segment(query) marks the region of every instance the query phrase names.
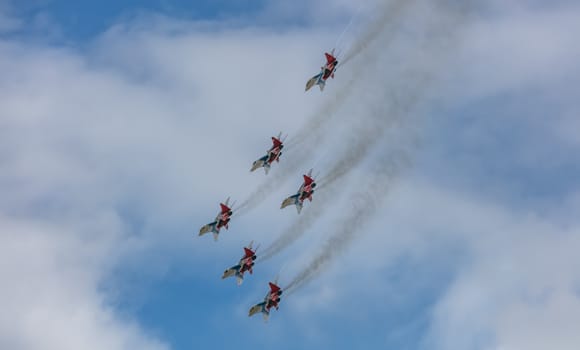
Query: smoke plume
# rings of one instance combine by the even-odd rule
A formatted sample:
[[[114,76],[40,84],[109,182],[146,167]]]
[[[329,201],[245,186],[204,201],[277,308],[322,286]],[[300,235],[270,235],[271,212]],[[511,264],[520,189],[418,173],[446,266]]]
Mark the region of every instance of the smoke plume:
[[[296,171],[306,171],[307,165],[312,159],[317,146],[325,142],[329,135],[328,131],[336,121],[337,111],[348,101],[354,90],[364,78],[368,68],[374,66],[377,60],[376,56],[366,55],[366,61],[351,67],[348,77],[342,76],[348,81],[341,85],[333,96],[327,97],[324,103],[307,121],[305,125],[293,136],[287,142],[284,155],[276,172],[272,172],[269,176],[239,207],[237,214],[240,215],[252,210],[259,205],[279,186],[291,177],[296,175]],[[403,17],[403,10],[409,6],[415,0],[395,0],[380,6],[376,12],[381,14],[367,29],[355,43],[343,61],[339,63],[342,69],[345,63],[366,50],[367,46],[377,38],[381,32],[396,33],[394,29]],[[395,34],[381,38],[381,43],[384,51],[395,37]]]
[[[395,67],[387,63],[398,60],[386,57],[379,68],[370,66],[369,70],[374,75],[365,79],[359,88],[366,88],[364,96],[354,96],[365,101],[358,101],[359,110],[355,122],[350,125],[351,135],[349,145],[332,164],[328,174],[319,180],[319,186],[314,196],[314,200],[319,203],[329,203],[342,192],[344,181],[340,181],[361,163],[374,148],[388,129],[408,123],[413,119],[411,114],[425,97],[429,87],[446,62],[450,48],[455,47],[450,41],[456,41],[458,37],[448,34],[458,22],[458,17],[445,14],[424,24],[422,31],[428,35],[420,34],[412,44],[398,49],[396,54],[402,57],[410,57]],[[324,213],[329,205],[312,205],[263,252],[261,260],[266,260],[276,255],[306,233]],[[376,45],[368,46],[365,56],[376,57],[390,56],[395,54],[390,50],[385,50],[382,44],[384,40],[391,42],[394,34],[390,31],[383,36],[375,33]],[[406,36],[403,40],[410,40]]]
[[[367,29],[352,45],[339,63],[343,65],[347,63],[359,54],[365,51],[368,46],[381,35],[387,31],[393,34],[397,32],[396,27],[405,10],[417,0],[395,0],[393,1],[388,1],[383,4],[381,4],[375,13],[379,14],[378,18]]]
[[[358,233],[363,233],[363,224],[374,215],[384,199],[395,178],[410,162],[412,138],[403,138],[402,141],[381,153],[381,157],[374,162],[375,168],[363,185],[348,198],[353,198],[352,208],[333,230],[334,234],[330,237],[319,254],[286,286],[287,294],[296,290],[317,276],[324,268],[347,248]],[[436,8],[429,12],[429,25],[425,26],[418,42],[412,44],[420,50],[410,59],[415,62],[406,69],[410,73],[404,83],[400,82],[398,99],[387,101],[387,104],[399,103],[399,108],[384,111],[398,114],[397,120],[413,120],[411,113],[416,112],[417,107],[425,97],[427,88],[437,76],[439,72],[446,72],[450,70],[446,63],[450,53],[454,51],[460,39],[461,28],[466,18],[463,8],[447,7],[445,1],[439,1]],[[333,181],[334,177],[341,176],[352,167],[353,158],[347,156],[342,158],[336,166],[340,170],[335,174],[331,174],[328,180]]]
[[[352,207],[349,215],[336,226],[336,233],[330,237],[324,246],[320,254],[315,257],[307,267],[295,276],[295,278],[284,288],[287,296],[314,278],[321,272],[326,265],[344,251],[351,243],[357,234],[362,231],[363,224],[374,215],[384,199],[386,193],[397,176],[401,171],[410,164],[408,154],[408,150],[402,149],[394,149],[379,162],[376,170],[369,176],[368,183],[365,189],[357,193],[352,196]]]

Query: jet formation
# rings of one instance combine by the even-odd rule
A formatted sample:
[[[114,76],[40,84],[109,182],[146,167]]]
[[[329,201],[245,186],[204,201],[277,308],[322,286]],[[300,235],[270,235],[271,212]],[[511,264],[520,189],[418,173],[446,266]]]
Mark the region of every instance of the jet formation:
[[[222,279],[236,277],[237,285],[242,285],[245,273],[253,274],[253,269],[257,257],[256,253],[259,247],[252,249],[252,241],[248,246],[243,248],[244,254],[240,259],[237,264],[223,271]],[[312,202],[316,184],[316,176],[312,176],[312,168],[308,173],[303,175],[303,182],[296,193],[284,199],[281,205],[281,209],[291,205],[296,207],[298,214],[302,211],[305,200]],[[269,290],[263,301],[251,307],[249,311],[249,317],[259,313],[263,315],[264,320],[268,320],[272,308],[278,310],[283,290],[277,283],[277,278],[275,282],[268,282]],[[272,146],[267,150],[265,155],[253,162],[250,172],[263,168],[267,176],[272,165],[279,162],[287,135],[283,138],[281,131],[277,137],[271,136]],[[199,231],[199,237],[211,232],[216,242],[222,228],[229,229],[229,223],[235,211],[234,204],[229,205],[230,197],[224,203],[220,203],[220,210],[214,221],[203,226]],[[327,80],[334,77],[338,62],[332,49],[331,53],[325,53],[326,63],[321,69],[320,73],[309,79],[306,85],[306,92],[316,84],[323,91]]]

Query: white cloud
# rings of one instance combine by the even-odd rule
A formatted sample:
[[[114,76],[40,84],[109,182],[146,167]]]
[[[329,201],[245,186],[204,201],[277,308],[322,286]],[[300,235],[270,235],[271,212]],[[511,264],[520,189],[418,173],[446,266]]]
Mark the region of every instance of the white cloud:
[[[2,260],[0,303],[4,311],[0,320],[0,347],[15,349],[107,348],[112,349],[162,349],[168,346],[148,335],[130,315],[121,315],[114,306],[123,281],[111,281],[111,270],[137,260],[143,274],[162,274],[174,260],[174,253],[189,250],[186,255],[193,260],[215,255],[203,248],[207,237],[195,237],[200,226],[214,217],[219,201],[230,195],[238,200],[263,179],[263,173],[248,173],[252,162],[269,146],[269,137],[281,130],[290,133],[320,100],[302,93],[306,76],[295,72],[316,72],[321,56],[313,67],[306,63],[316,51],[311,38],[321,34],[294,33],[274,34],[258,29],[224,29],[217,26],[209,33],[189,25],[178,33],[159,28],[136,31],[129,28],[114,28],[87,49],[88,55],[66,47],[55,48],[6,40],[0,41],[0,123],[3,142],[0,148],[0,208],[3,213],[0,255]],[[240,247],[252,238],[228,233],[230,241],[223,244]],[[299,104],[288,104],[289,100],[304,100]],[[220,253],[230,255],[233,249]]]
[[[365,321],[371,313],[381,315],[377,321],[384,323],[383,334],[387,338],[425,317],[429,320],[428,331],[421,340],[421,348],[438,349],[508,349],[545,348],[550,344],[557,344],[562,349],[574,349],[577,344],[577,330],[580,320],[576,311],[579,302],[580,268],[576,253],[580,247],[580,232],[577,219],[563,224],[558,216],[535,214],[532,209],[510,207],[479,195],[461,193],[432,182],[413,179],[405,180],[391,193],[384,210],[384,217],[361,231],[350,252],[339,260],[330,273],[319,279],[308,288],[286,300],[288,312],[298,320],[317,314],[334,314],[337,319],[348,319],[354,324]],[[419,313],[412,306],[418,304],[426,303]],[[400,313],[400,309],[414,311],[409,315]],[[393,314],[402,319],[393,319]]]
[[[302,292],[296,304],[298,319],[325,309],[329,302],[340,307],[340,317],[360,317],[361,308],[384,314],[385,334],[397,333],[398,329],[387,328],[389,318],[398,303],[403,304],[407,295],[429,298],[422,294],[442,295],[422,311],[430,317],[429,332],[421,344],[428,349],[540,349],[551,348],[572,349],[577,348],[580,319],[577,315],[580,277],[576,253],[580,248],[577,191],[575,184],[565,187],[568,191],[545,190],[556,196],[548,210],[533,200],[533,188],[523,187],[526,192],[514,191],[504,178],[502,197],[485,192],[493,170],[482,167],[471,188],[466,189],[451,182],[443,186],[437,179],[421,180],[411,176],[390,194],[383,218],[374,227],[360,228],[369,234],[361,234],[351,253],[337,263],[333,274],[316,281],[322,285],[331,284],[340,290],[330,298],[320,299],[322,287]],[[523,177],[544,171],[550,164],[575,162],[577,152],[563,147],[555,128],[566,136],[567,143],[578,138],[575,115],[579,109],[577,98],[547,99],[564,103],[543,105],[544,99],[530,99],[522,110],[534,111],[533,118],[528,115],[518,115],[509,120],[494,118],[494,111],[505,106],[497,102],[484,107],[489,98],[499,96],[508,101],[515,95],[524,100],[527,93],[553,97],[561,92],[566,95],[575,88],[578,48],[573,39],[580,14],[574,5],[544,12],[532,11],[525,4],[507,15],[481,19],[465,33],[466,44],[462,64],[454,66],[447,78],[457,72],[460,88],[451,90],[446,85],[439,90],[451,108],[457,103],[467,110],[474,105],[485,108],[487,122],[472,122],[466,117],[465,125],[453,127],[449,134],[461,134],[453,139],[431,136],[428,142],[438,142],[450,150],[459,149],[476,162],[493,163],[494,152],[482,153],[488,148],[496,148],[495,127],[507,126],[520,128],[513,139],[519,152],[508,149],[499,149],[510,163],[505,171],[516,169],[523,161],[528,172],[522,172]],[[387,278],[401,268],[401,259],[404,267],[419,267],[419,277],[428,280],[405,283]],[[434,159],[451,173],[465,171],[453,168],[455,153],[451,152]],[[440,276],[425,276],[424,271],[430,267]],[[544,179],[547,185],[559,183],[558,177]],[[422,178],[429,177],[430,170],[422,166]],[[565,177],[572,174],[554,171],[548,174]],[[540,116],[540,112],[551,110],[552,114]],[[441,146],[426,143],[425,148]],[[404,270],[412,276],[416,270]],[[363,176],[356,183],[365,183]]]
[[[437,347],[443,349],[477,348],[518,349],[528,348],[521,332],[530,332],[526,339],[541,349],[550,343],[555,334],[559,335],[559,349],[572,349],[576,346],[577,334],[570,329],[577,329],[580,319],[574,314],[558,312],[565,308],[576,308],[579,301],[577,287],[580,281],[579,264],[575,256],[580,246],[580,235],[577,220],[572,228],[560,224],[552,218],[533,214],[525,210],[510,209],[498,204],[489,204],[473,198],[453,198],[453,193],[446,192],[421,197],[431,198],[434,205],[418,209],[430,228],[428,234],[449,235],[455,239],[465,242],[463,246],[468,255],[446,293],[436,306],[432,331],[432,336]],[[544,315],[553,319],[550,323],[542,321]]]
[[[575,349],[580,342],[578,331],[580,324],[580,299],[577,294],[569,291],[558,291],[549,295],[545,300],[535,303],[519,303],[515,302],[502,312],[496,329],[498,336],[499,349],[531,349],[536,350],[549,348],[568,349]]]
[[[99,349],[105,348],[116,349],[141,348],[155,350],[167,348],[162,344],[146,336],[134,323],[121,320],[101,291],[100,280],[118,260],[116,245],[124,241],[119,220],[114,214],[86,218],[92,221],[67,226],[48,223],[1,218],[0,223],[1,229],[0,242],[2,249],[0,256],[0,274],[2,281],[0,296],[3,311],[0,317],[0,347],[8,349]]]
[[[330,84],[324,94],[303,94],[304,80],[320,66],[320,43],[328,42],[328,34],[315,31],[268,32],[259,28],[224,28],[206,23],[199,25],[158,17],[152,25],[149,17],[135,25],[118,24],[82,52],[67,48],[55,48],[0,41],[0,160],[1,222],[0,251],[2,287],[0,294],[0,347],[24,349],[49,348],[164,348],[162,341],[151,338],[132,318],[114,309],[116,286],[106,289],[110,270],[135,258],[144,270],[171,265],[185,249],[191,250],[191,261],[203,261],[214,253],[203,249],[208,240],[190,241],[198,227],[214,216],[218,201],[229,195],[239,200],[263,180],[263,174],[248,174],[250,164],[268,145],[268,136],[282,130],[291,134],[320,103],[333,94]],[[320,309],[347,318],[351,312],[386,311],[394,304],[410,302],[404,291],[381,276],[395,268],[402,255],[421,266],[442,264],[446,253],[462,251],[456,259],[464,265],[449,273],[451,281],[434,307],[427,343],[446,350],[472,348],[517,349],[545,348],[549,343],[563,350],[577,344],[578,304],[578,222],[570,217],[578,211],[578,195],[562,198],[564,217],[530,208],[515,208],[489,199],[483,193],[458,193],[439,184],[410,178],[390,194],[385,219],[368,228],[332,272],[288,299],[286,312],[305,324],[303,317]],[[577,65],[573,34],[578,22],[576,12],[523,15],[477,24],[467,35],[466,63],[461,64],[461,95],[476,100],[533,86],[559,85],[571,66]],[[218,253],[230,257],[232,252],[255,237],[231,234],[219,244],[227,248]],[[572,105],[558,128],[574,143],[575,110]],[[309,246],[322,238],[318,236],[300,242],[301,258],[317,250]],[[231,223],[249,229],[257,219],[275,221],[266,214]],[[407,288],[428,289],[438,281],[407,281]],[[336,17],[353,10],[351,3],[332,4]],[[354,295],[382,302],[364,305],[349,303]],[[331,229],[336,213],[316,228]],[[326,9],[327,1],[302,5]],[[352,178],[355,183],[365,183],[363,171]],[[272,232],[255,233],[266,242]],[[460,92],[453,90],[450,102]]]
[[[507,10],[503,1],[495,7],[489,6],[498,12],[496,16],[480,18],[476,17],[467,31],[464,51],[461,59],[457,62],[458,74],[456,83],[458,87],[457,94],[475,98],[483,98],[528,89],[547,87],[555,88],[563,79],[575,77],[578,79],[578,73],[569,70],[580,57],[580,48],[576,43],[574,33],[580,30],[580,9],[575,5],[537,10],[530,9],[524,1],[515,1],[517,10]]]

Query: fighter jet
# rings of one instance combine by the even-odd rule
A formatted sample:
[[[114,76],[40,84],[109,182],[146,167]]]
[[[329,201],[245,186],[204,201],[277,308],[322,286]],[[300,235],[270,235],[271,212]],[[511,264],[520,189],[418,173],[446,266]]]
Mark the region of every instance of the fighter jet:
[[[336,70],[338,63],[337,59],[334,56],[334,49],[329,53],[325,53],[326,60],[326,64],[321,68],[321,72],[313,77],[307,82],[306,86],[305,91],[307,91],[315,85],[319,85],[320,91],[323,91],[327,80],[330,77],[334,78],[334,74]]]
[[[233,213],[232,209],[228,206],[230,198],[228,197],[225,203],[220,203],[220,208],[221,208],[220,212],[216,217],[215,221],[203,226],[200,230],[199,235],[200,236],[204,235],[205,233],[212,232],[215,241],[217,241],[220,230],[222,227],[229,228],[229,224],[230,218]]]
[[[267,151],[267,154],[254,162],[250,171],[253,171],[263,166],[266,174],[268,174],[272,163],[275,161],[279,162],[279,159],[282,154],[281,150],[284,147],[283,142],[284,140],[281,139],[282,133],[279,133],[278,137],[272,137],[273,146]]]
[[[304,181],[296,194],[289,197],[284,200],[281,205],[281,209],[282,209],[289,205],[295,205],[299,215],[303,206],[304,200],[309,199],[307,200],[312,201],[312,196],[314,192],[314,189],[316,186],[315,180],[312,176],[312,168],[307,175],[303,175]]]
[[[280,301],[280,297],[282,293],[282,289],[274,283],[269,282],[269,286],[270,290],[266,295],[263,302],[257,304],[251,307],[249,311],[249,315],[250,317],[259,312],[261,312],[265,321],[267,321],[269,316],[270,310],[273,306],[277,311],[279,307],[278,305]]]
[[[243,281],[243,276],[246,271],[252,274],[253,272],[254,261],[256,258],[256,252],[258,248],[257,246],[255,250],[252,250],[252,242],[247,246],[249,247],[244,247],[244,256],[240,259],[238,264],[224,271],[222,278],[223,279],[230,277],[235,275],[237,279],[237,284],[241,285]]]

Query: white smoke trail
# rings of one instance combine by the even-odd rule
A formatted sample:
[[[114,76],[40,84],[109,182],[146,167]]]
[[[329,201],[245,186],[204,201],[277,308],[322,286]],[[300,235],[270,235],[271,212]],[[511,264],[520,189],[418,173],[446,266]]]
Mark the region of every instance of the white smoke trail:
[[[329,203],[336,196],[342,183],[338,181],[359,165],[365,157],[377,143],[388,127],[397,122],[396,117],[400,115],[393,110],[385,113],[379,113],[373,114],[362,123],[363,127],[355,131],[357,135],[356,142],[349,146],[348,148],[335,163],[330,170],[329,174],[321,179],[319,188],[315,191],[315,200],[317,205],[313,205],[307,210],[303,211],[303,215],[297,220],[274,241],[271,245],[266,248],[260,258],[260,261],[264,261],[274,256],[280,252],[303,235],[324,213],[328,207],[319,203]],[[391,103],[396,108],[400,108],[398,103]]]
[[[321,251],[289,284],[286,288],[287,295],[299,288],[317,276],[327,264],[333,260],[349,246],[357,233],[362,232],[363,223],[373,216],[380,205],[397,175],[409,164],[410,147],[403,142],[384,153],[381,160],[374,163],[377,167],[361,189],[350,197],[357,198],[356,203],[348,214],[337,226],[333,234]],[[430,31],[426,37],[427,41],[418,46],[423,50],[427,49],[417,63],[420,63],[416,82],[401,90],[404,103],[399,111],[401,120],[410,113],[423,97],[423,93],[428,84],[435,76],[437,71],[442,71],[451,49],[455,48],[460,38],[461,26],[466,18],[461,9],[439,7],[438,10],[443,11],[433,21],[437,30]],[[422,57],[427,58],[421,63]],[[434,13],[430,12],[432,18]]]
[[[327,241],[320,254],[315,257],[308,266],[292,279],[290,283],[283,288],[286,297],[292,294],[299,288],[313,279],[321,272],[326,265],[347,248],[368,219],[374,215],[382,203],[388,190],[401,172],[410,165],[410,149],[400,148],[393,148],[382,156],[376,163],[376,167],[369,175],[365,189],[352,195],[352,208],[349,215],[338,225],[334,235]],[[267,259],[263,257],[261,260]]]
[[[341,192],[342,179],[361,163],[390,127],[408,122],[410,112],[420,103],[441,66],[441,62],[446,55],[446,50],[451,46],[446,43],[453,36],[448,36],[450,23],[456,23],[445,18],[428,24],[422,29],[430,34],[421,36],[398,55],[411,58],[396,67],[385,66],[383,70],[371,68],[375,76],[375,85],[365,87],[372,92],[365,93],[366,99],[360,106],[356,122],[351,126],[352,140],[348,147],[335,161],[327,175],[319,180],[319,186],[314,196],[316,202],[328,203]],[[312,205],[307,211],[264,250],[260,260],[264,261],[276,255],[306,233],[323,214],[328,209],[328,205]],[[383,51],[382,36],[378,36],[376,42],[378,48],[368,51],[365,55],[380,57],[376,49]],[[387,33],[386,38],[392,41],[392,33]],[[423,57],[429,57],[429,63],[424,62]],[[382,54],[391,55],[388,50]]]
[[[388,1],[380,5],[380,8],[375,13],[379,14],[378,18],[365,32],[349,49],[339,63],[339,65],[344,65],[366,49],[371,43],[387,29],[394,33],[396,33],[395,26],[403,13],[415,0],[397,0],[393,1]]]
[[[327,100],[320,109],[309,118],[307,122],[285,145],[283,157],[280,161],[278,169],[274,172],[270,172],[267,179],[256,189],[251,193],[245,201],[241,203],[239,211],[240,215],[250,211],[259,205],[279,186],[291,177],[296,176],[295,172],[299,170],[311,161],[314,155],[316,148],[316,144],[323,143],[327,136],[326,132],[323,128],[335,115],[337,109],[340,108],[344,100],[352,91],[352,82],[342,86],[333,97]]]
[[[364,73],[377,57],[368,56],[366,62],[353,67],[347,83],[341,86],[332,98],[328,98],[322,107],[308,119],[306,123],[286,144],[284,156],[277,171],[269,176],[245,201],[241,203],[237,214],[242,215],[250,211],[259,205],[279,186],[295,174],[301,168],[308,168],[304,166],[312,159],[316,146],[321,144],[327,139],[330,122],[336,117],[336,113],[346,102]],[[404,10],[413,0],[394,0],[389,2],[387,6],[381,6],[377,12],[383,11],[383,15],[379,16],[378,20],[371,24],[360,40],[366,43],[354,45],[358,48],[357,54],[364,51],[370,41],[376,37],[380,31],[388,27],[390,33],[394,33],[394,27],[400,22]],[[394,37],[394,35],[381,41],[385,50]]]
[[[343,220],[337,225],[335,233],[326,243],[320,254],[315,257],[308,266],[297,275],[284,289],[287,296],[317,276],[329,262],[335,258],[347,248],[355,237],[362,229],[364,223],[375,214],[384,199],[386,193],[397,176],[403,169],[409,165],[408,151],[403,149],[395,149],[387,157],[378,163],[379,167],[369,176],[367,186],[364,190],[353,195],[353,204],[349,216]]]

